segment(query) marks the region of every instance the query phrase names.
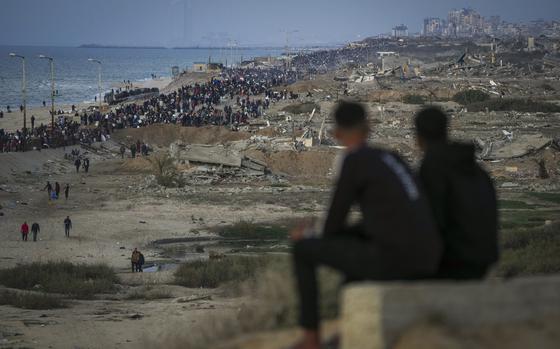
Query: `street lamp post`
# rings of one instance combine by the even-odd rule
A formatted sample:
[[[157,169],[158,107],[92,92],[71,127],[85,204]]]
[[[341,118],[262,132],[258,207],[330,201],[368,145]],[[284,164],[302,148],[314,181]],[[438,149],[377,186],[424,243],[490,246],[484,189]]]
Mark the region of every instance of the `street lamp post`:
[[[10,53],[9,55],[10,57],[14,57],[21,58],[22,60],[22,88],[23,108],[23,129],[24,135],[26,132],[26,76],[25,61],[25,57],[14,53]]]
[[[102,63],[100,60],[89,58],[88,61],[93,62],[98,64],[98,91],[99,95],[98,99],[99,105],[99,112],[101,113],[102,100],[102,96],[101,77],[101,71]]]
[[[55,100],[55,90],[54,69],[54,58],[43,55],[39,55],[39,58],[44,59],[48,59],[50,64],[51,82],[51,134],[54,133],[55,123],[54,124],[55,106],[54,107]]]

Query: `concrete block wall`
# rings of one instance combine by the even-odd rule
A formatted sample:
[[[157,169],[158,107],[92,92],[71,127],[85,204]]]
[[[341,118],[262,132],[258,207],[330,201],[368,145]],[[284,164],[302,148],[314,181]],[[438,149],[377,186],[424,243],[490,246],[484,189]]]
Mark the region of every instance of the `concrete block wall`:
[[[480,282],[441,282],[359,283],[346,286],[341,293],[341,349],[385,349],[390,347],[406,329],[420,322],[432,319],[437,319],[449,325],[464,328],[475,328],[486,325],[506,325],[553,315],[560,315],[560,276],[526,278],[511,280],[491,280]]]

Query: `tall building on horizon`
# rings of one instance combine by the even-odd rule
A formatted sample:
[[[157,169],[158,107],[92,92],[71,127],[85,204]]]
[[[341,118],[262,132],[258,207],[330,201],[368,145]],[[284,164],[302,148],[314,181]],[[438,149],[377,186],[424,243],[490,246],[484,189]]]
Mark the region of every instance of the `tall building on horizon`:
[[[423,31],[423,35],[428,36],[442,36],[446,35],[447,27],[447,21],[443,19],[434,17],[430,17],[425,19],[424,20]]]
[[[406,25],[402,24],[401,25],[395,26],[392,30],[392,36],[396,38],[408,37],[409,33],[408,28]]]

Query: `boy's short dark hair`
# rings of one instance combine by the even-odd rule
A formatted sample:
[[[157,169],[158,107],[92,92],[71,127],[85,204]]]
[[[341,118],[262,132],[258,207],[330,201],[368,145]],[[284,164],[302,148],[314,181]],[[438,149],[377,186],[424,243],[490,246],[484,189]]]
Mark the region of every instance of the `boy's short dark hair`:
[[[367,117],[367,113],[364,107],[360,103],[343,101],[339,102],[334,112],[334,116],[337,127],[341,129],[352,130],[360,129],[367,130],[368,126]]]
[[[414,121],[417,135],[427,141],[443,141],[447,140],[448,117],[439,107],[428,107],[417,113]]]

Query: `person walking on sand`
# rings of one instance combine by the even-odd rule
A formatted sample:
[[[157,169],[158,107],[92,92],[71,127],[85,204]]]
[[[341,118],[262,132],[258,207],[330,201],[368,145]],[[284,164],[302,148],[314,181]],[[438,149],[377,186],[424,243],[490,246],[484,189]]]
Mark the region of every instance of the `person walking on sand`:
[[[70,231],[72,228],[72,222],[68,215],[64,221],[65,235],[68,239],[70,235]]]
[[[48,199],[51,200],[51,193],[53,189],[53,188],[49,181],[47,181],[47,183],[45,187],[44,188],[48,193]]]
[[[80,158],[77,158],[74,163],[74,164],[76,168],[76,172],[79,173],[80,165],[81,167],[81,162]]]
[[[132,271],[133,273],[137,271],[138,265],[140,258],[140,252],[136,249],[138,248],[134,248],[131,258],[131,265]]]
[[[70,187],[69,184],[66,184],[65,189],[64,187],[65,200],[68,200]]]
[[[40,227],[38,223],[36,222],[32,224],[31,229],[32,234],[33,238],[33,241],[36,242],[37,240],[37,236],[40,231]]]
[[[121,145],[120,149],[121,159],[124,159],[124,156],[126,151],[126,147],[123,145]]]
[[[138,252],[139,256],[137,264],[137,272],[143,272],[143,266],[145,262],[145,260],[144,255],[140,252]]]
[[[23,241],[28,241],[29,226],[28,226],[27,222],[24,222],[21,227],[22,242]]]
[[[85,173],[88,173],[89,172],[89,168],[90,164],[89,158],[85,158],[83,162],[83,166]]]
[[[55,187],[56,199],[58,199],[60,194],[61,188],[60,184],[57,182],[55,182]]]
[[[133,143],[130,147],[131,154],[131,158],[133,158],[133,160],[136,156],[136,147]]]

